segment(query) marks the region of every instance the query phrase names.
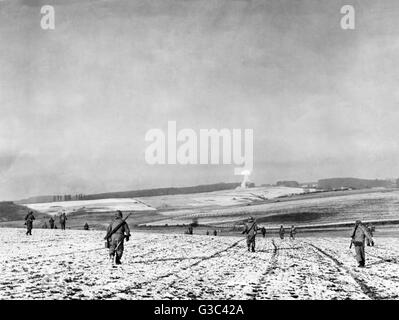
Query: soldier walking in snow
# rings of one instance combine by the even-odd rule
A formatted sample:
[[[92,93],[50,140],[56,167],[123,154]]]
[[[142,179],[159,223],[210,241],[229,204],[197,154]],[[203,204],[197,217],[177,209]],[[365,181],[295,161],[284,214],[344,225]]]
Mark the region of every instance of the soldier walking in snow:
[[[128,225],[123,218],[122,211],[118,210],[115,215],[113,222],[111,222],[107,229],[107,233],[104,239],[107,240],[109,251],[110,258],[113,260],[115,256],[115,264],[121,264],[121,259],[123,254],[124,248],[124,239],[129,242],[130,234],[130,230]]]
[[[266,232],[266,230],[264,226],[263,228],[262,226],[261,231],[263,238],[265,238]]]
[[[297,231],[296,230],[295,226],[293,225],[292,224],[290,231],[290,239],[294,240],[295,239],[295,235]]]
[[[87,222],[86,222],[84,226],[84,230],[89,230],[89,226]]]
[[[60,216],[59,220],[61,227],[62,230],[65,230],[66,222],[67,219],[66,214],[65,212],[62,212]]]
[[[50,229],[54,229],[54,222],[55,222],[52,216],[49,220]]]
[[[243,234],[245,233],[247,236],[247,243],[248,251],[256,252],[255,251],[255,240],[258,229],[257,223],[253,217],[249,217],[248,221],[245,225],[245,227],[242,233]]]
[[[373,241],[372,237],[367,229],[362,223],[360,220],[357,220],[354,227],[351,238],[351,243],[350,247],[352,247],[352,243],[355,247],[356,256],[356,260],[358,261],[358,267],[364,267],[365,265],[366,260],[365,255],[365,239],[367,238],[370,242],[373,246],[374,245],[374,241]]]
[[[284,239],[285,230],[284,229],[283,225],[281,225],[279,232],[280,239]]]
[[[25,225],[27,226],[27,230],[26,235],[32,235],[33,221],[35,218],[32,211],[31,211],[26,215],[25,220]]]

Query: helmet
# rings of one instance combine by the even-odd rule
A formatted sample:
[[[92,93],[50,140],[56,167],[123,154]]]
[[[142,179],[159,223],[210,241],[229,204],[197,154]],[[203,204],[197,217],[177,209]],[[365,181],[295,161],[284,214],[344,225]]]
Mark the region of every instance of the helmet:
[[[115,214],[115,218],[122,218],[123,216],[122,212],[119,210],[117,210]]]

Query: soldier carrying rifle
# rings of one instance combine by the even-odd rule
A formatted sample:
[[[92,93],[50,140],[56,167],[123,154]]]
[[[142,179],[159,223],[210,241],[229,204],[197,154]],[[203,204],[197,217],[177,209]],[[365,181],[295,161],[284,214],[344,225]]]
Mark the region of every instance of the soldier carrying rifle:
[[[107,248],[109,248],[109,254],[113,262],[115,257],[115,264],[121,264],[121,259],[123,254],[124,248],[124,239],[129,242],[130,232],[129,225],[125,222],[129,215],[124,219],[121,211],[117,210],[114,220],[110,223],[107,229],[107,233],[104,239],[107,241]]]
[[[362,223],[359,219],[355,222],[355,226],[352,233],[351,240],[350,248],[351,248],[353,244],[355,246],[356,258],[359,264],[358,267],[365,267],[365,239],[367,238],[370,242],[373,246],[374,245],[374,241],[373,241],[372,237],[367,229]]]
[[[257,223],[253,217],[249,217],[248,221],[245,225],[244,231],[241,233],[244,234],[244,232],[247,236],[247,243],[248,251],[256,252],[255,251],[255,240],[258,229]]]
[[[33,221],[35,218],[32,211],[31,211],[26,215],[25,220],[25,224],[27,228],[26,235],[32,235]]]

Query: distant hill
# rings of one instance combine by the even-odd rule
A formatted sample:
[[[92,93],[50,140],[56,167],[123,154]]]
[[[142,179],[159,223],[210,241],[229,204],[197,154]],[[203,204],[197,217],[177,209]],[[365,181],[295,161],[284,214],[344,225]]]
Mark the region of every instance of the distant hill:
[[[299,183],[296,181],[277,181],[276,185],[278,186],[293,187],[300,187]]]
[[[14,201],[15,203],[20,204],[37,203],[51,202],[53,200],[53,196],[51,195],[47,195],[43,196],[37,196],[31,197],[17,201]]]
[[[366,179],[362,179],[346,177],[347,178],[336,178],[322,179],[318,181],[318,188],[326,190],[331,190],[345,188],[359,189],[363,189],[379,187],[396,187],[396,184],[389,180],[382,180],[374,179],[376,180]]]
[[[173,187],[165,188],[149,189],[130,191],[105,193],[89,195],[85,195],[83,199],[90,200],[94,199],[113,198],[125,198],[144,197],[166,195],[188,194],[195,193],[210,192],[214,191],[234,189],[242,184],[238,183],[216,183],[218,184],[201,185],[189,187]]]
[[[216,184],[202,185],[187,187],[172,187],[164,188],[148,189],[128,191],[102,193],[98,194],[84,195],[82,200],[94,200],[110,198],[125,198],[144,197],[166,195],[188,194],[192,193],[213,192],[211,191],[227,190],[234,189],[241,185],[241,183],[218,183]],[[52,195],[42,196],[32,197],[15,202],[21,204],[33,203],[50,202],[54,199]]]
[[[26,207],[15,203],[10,201],[3,201],[5,202],[0,202],[0,222],[11,221],[23,220],[30,209]],[[41,217],[44,214],[40,214]]]

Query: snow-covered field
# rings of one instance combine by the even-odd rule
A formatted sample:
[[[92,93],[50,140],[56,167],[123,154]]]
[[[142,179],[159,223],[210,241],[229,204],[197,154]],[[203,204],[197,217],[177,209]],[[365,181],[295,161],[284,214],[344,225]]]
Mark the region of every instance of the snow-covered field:
[[[158,219],[154,222],[146,223],[144,225],[161,226],[166,224],[171,225],[187,224],[192,222],[192,219],[200,218],[202,224],[223,223],[240,220],[240,216],[245,212],[244,216],[247,217],[248,205],[255,204],[263,201],[275,199],[281,197],[287,197],[301,194],[314,192],[315,190],[301,188],[297,188],[278,186],[269,186],[267,187],[260,187],[244,189],[223,190],[219,191],[180,195],[170,195],[142,198],[143,201],[159,210],[159,214],[165,216],[165,219]],[[234,216],[232,220],[230,216]]]
[[[305,192],[303,188],[273,187],[259,187],[259,188],[224,190],[220,191],[179,195],[144,197],[142,201],[137,199],[129,198],[113,198],[93,200],[85,200],[65,201],[24,204],[29,208],[46,214],[55,215],[64,210],[67,212],[80,211],[101,213],[99,212],[108,212],[117,210],[128,211],[154,211],[160,208],[164,205],[178,209],[182,205],[186,208],[195,208],[213,206],[222,207],[231,206],[249,203],[256,201],[275,198],[290,195],[301,194]],[[174,210],[170,215],[175,216],[179,214],[179,210]]]
[[[244,205],[234,207],[222,208],[206,208],[202,210],[194,210],[188,209],[171,211],[167,219],[159,220],[146,224],[157,225],[190,224],[195,217],[200,224],[221,225],[234,225],[235,222],[242,220],[247,219],[248,215],[252,215],[264,222],[270,227],[277,227],[283,224],[293,224],[297,225],[353,222],[357,219],[368,220],[391,220],[399,218],[399,192],[397,189],[388,191],[374,190],[369,189],[368,192],[350,193],[346,194],[338,193],[332,193],[328,196],[324,196],[322,192],[312,197],[297,198],[289,201],[263,203],[257,204],[254,200],[250,206]],[[262,196],[258,192],[257,196]]]
[[[140,225],[174,225],[191,223],[194,218],[202,218],[201,223],[215,223],[215,217],[217,222],[222,224],[231,221],[236,222],[243,213],[247,218],[247,205],[264,201],[276,198],[301,194],[309,191],[302,188],[296,188],[271,186],[243,189],[222,190],[211,192],[198,193],[178,195],[168,195],[148,197],[144,197],[139,199],[127,198],[115,198],[92,200],[62,201],[57,202],[37,203],[24,204],[29,208],[38,212],[54,216],[59,214],[64,210],[68,215],[77,213],[86,214],[96,214],[107,213],[119,210],[126,212],[148,212],[157,214],[150,217],[144,223],[140,219],[134,222]],[[225,218],[226,211],[229,217]],[[229,216],[233,215],[233,219]]]
[[[83,210],[86,212],[108,212],[117,210],[128,211],[152,211],[157,210],[135,199],[127,198],[108,198],[110,199],[87,200],[65,201],[42,203],[25,204],[27,207],[34,210],[51,215],[55,215],[59,213],[64,210],[68,213],[76,211]]]
[[[183,215],[196,209],[213,207],[216,208],[223,208],[244,205],[251,203],[273,199],[280,197],[302,194],[308,192],[314,192],[315,190],[306,190],[303,188],[296,188],[277,186],[270,186],[268,187],[261,187],[242,189],[239,188],[235,189],[190,194],[170,195],[157,196],[141,198],[145,203],[162,210],[165,209],[174,208],[175,210],[169,213],[172,216]],[[168,215],[168,212],[163,212],[163,214]]]
[[[368,254],[367,269],[356,268],[353,252],[348,249],[348,238],[301,238],[294,241],[257,237],[257,253],[248,253],[243,238],[202,236],[198,235],[149,234],[143,233],[134,234],[126,245],[122,266],[112,267],[106,250],[103,246],[103,232],[91,231],[34,229],[31,237],[25,236],[23,229],[5,229],[0,229],[0,299],[184,299],[399,299],[399,240],[389,238],[377,239],[376,247],[367,249]]]

